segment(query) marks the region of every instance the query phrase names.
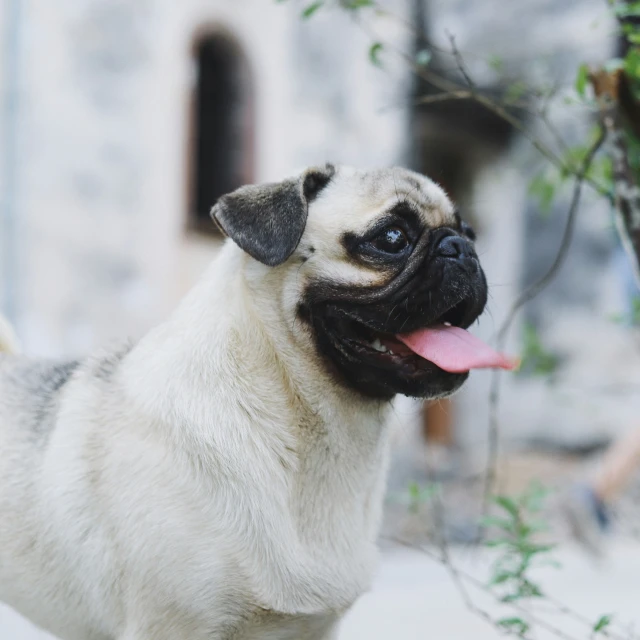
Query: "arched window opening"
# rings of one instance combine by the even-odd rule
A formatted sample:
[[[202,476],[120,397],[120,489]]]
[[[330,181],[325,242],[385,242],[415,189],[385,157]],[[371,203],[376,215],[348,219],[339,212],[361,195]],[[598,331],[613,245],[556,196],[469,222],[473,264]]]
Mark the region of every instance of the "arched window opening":
[[[194,49],[195,77],[192,111],[192,131],[190,185],[190,228],[207,233],[218,233],[217,229],[210,217],[210,210],[219,197],[253,180],[253,136],[251,82],[247,63],[237,43],[225,33],[215,32],[197,39]]]

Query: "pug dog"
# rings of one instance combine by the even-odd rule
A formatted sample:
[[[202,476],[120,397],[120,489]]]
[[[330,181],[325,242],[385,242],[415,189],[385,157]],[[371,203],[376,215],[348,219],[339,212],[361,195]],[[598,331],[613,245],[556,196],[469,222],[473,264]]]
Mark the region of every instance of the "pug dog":
[[[396,393],[426,399],[448,396],[460,387],[473,367],[511,367],[513,363],[464,331],[486,307],[487,285],[474,248],[473,235],[441,188],[427,178],[402,168],[366,171],[328,165],[276,184],[243,187],[219,200],[211,213],[228,239],[208,272],[169,318],[136,343],[74,362],[43,362],[5,353],[0,358],[0,599],[44,629],[65,640],[323,640],[336,637],[340,618],[371,585],[389,449],[386,418]]]

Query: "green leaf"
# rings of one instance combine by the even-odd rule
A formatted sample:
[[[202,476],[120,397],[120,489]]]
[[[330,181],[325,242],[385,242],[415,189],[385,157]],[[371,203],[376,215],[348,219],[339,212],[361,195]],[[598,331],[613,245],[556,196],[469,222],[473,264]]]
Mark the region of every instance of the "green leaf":
[[[556,370],[559,363],[558,357],[547,351],[544,347],[538,335],[536,328],[530,324],[523,325],[523,346],[521,372],[528,371],[536,375],[550,375]]]
[[[492,516],[487,516],[480,519],[480,524],[485,527],[495,527],[509,532],[513,532],[513,525],[512,521]]]
[[[524,96],[527,90],[527,86],[523,81],[519,81],[511,84],[506,90],[504,98],[506,102],[515,102]]]
[[[640,297],[635,296],[632,300],[631,323],[634,326],[640,326]]]
[[[631,326],[636,327],[640,326],[640,296],[634,296],[631,300],[631,310],[627,313],[611,314],[608,319],[615,323],[631,325]]]
[[[545,596],[538,586],[525,579],[521,579],[518,584],[516,590],[501,597],[499,601],[506,603],[511,603],[532,598],[539,598]],[[515,580],[520,580],[519,576],[515,576]]]
[[[543,597],[544,595],[540,588],[535,584],[525,579],[520,589],[520,593],[523,598],[536,597]]]
[[[611,623],[613,615],[609,614],[605,614],[607,615],[602,615],[592,628],[595,633],[601,632],[607,628]]]
[[[489,548],[494,548],[502,546],[511,546],[511,541],[507,540],[501,540],[497,539],[495,540],[489,540],[485,542],[485,546]]]
[[[546,553],[552,551],[556,546],[552,544],[539,544],[530,542],[525,539],[518,542],[517,546],[520,553],[524,556],[528,558],[541,553]]]
[[[582,64],[578,69],[578,72],[575,83],[575,88],[578,94],[583,98],[585,97],[585,94],[589,76],[589,69],[586,64]]]
[[[510,618],[502,618],[497,621],[497,625],[506,629],[523,637],[528,631],[531,626],[525,621],[520,618],[516,617]]]
[[[511,515],[515,518],[518,517],[519,510],[517,505],[514,500],[506,496],[497,496],[493,499],[496,504],[500,506]]]
[[[620,2],[613,5],[614,13],[617,17],[622,18],[636,16],[640,16],[640,2]]]
[[[541,510],[547,497],[549,496],[550,490],[537,480],[533,480],[530,484],[526,492],[523,494],[522,499],[525,504],[527,509],[530,511],[536,512]],[[528,523],[533,526],[533,523]]]
[[[375,5],[374,0],[342,0],[341,4],[345,9],[352,10],[356,10],[367,7],[371,7]]]
[[[502,584],[512,579],[517,576],[511,572],[503,571],[505,572],[500,572],[495,574],[491,579],[489,583],[489,586],[497,585]]]
[[[625,71],[631,78],[636,79],[640,79],[640,48],[634,47],[629,50],[624,59],[624,67]]]
[[[551,559],[543,559],[539,564],[539,566],[547,566],[556,569],[561,569],[563,565],[559,562],[555,560]]]
[[[378,42],[374,42],[369,49],[369,58],[372,64],[376,66],[381,67],[382,63],[379,56],[382,51],[384,47],[382,43]]]
[[[306,7],[303,11],[301,15],[303,19],[307,19],[313,16],[324,4],[324,0],[317,0]]]
[[[557,186],[558,186],[554,180],[548,178],[546,174],[538,174],[531,182],[529,186],[529,193],[538,199],[541,212],[546,215],[550,214],[552,204],[555,197]]]
[[[428,66],[432,58],[432,53],[426,49],[422,49],[416,54],[415,61],[417,65],[424,67]]]
[[[488,64],[490,68],[499,73],[503,71],[504,67],[504,60],[500,56],[496,55],[491,55],[488,59]]]
[[[602,155],[601,157],[594,159],[587,175],[593,180],[609,191],[613,190],[613,163],[611,157],[608,155]]]

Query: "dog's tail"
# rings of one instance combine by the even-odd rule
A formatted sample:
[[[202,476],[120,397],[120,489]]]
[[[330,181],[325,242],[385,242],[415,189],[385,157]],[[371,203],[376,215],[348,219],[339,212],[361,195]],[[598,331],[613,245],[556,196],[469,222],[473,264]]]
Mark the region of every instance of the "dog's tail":
[[[0,352],[15,354],[19,353],[20,349],[19,343],[16,335],[10,323],[0,314]]]

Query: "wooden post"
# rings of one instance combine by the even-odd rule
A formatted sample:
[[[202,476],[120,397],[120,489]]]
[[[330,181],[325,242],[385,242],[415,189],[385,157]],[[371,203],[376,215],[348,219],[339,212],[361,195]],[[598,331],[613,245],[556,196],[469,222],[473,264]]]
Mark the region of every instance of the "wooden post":
[[[427,442],[431,444],[437,444],[449,447],[453,445],[453,422],[452,418],[453,404],[450,399],[443,399],[441,400],[425,403],[422,413],[423,434]]]

